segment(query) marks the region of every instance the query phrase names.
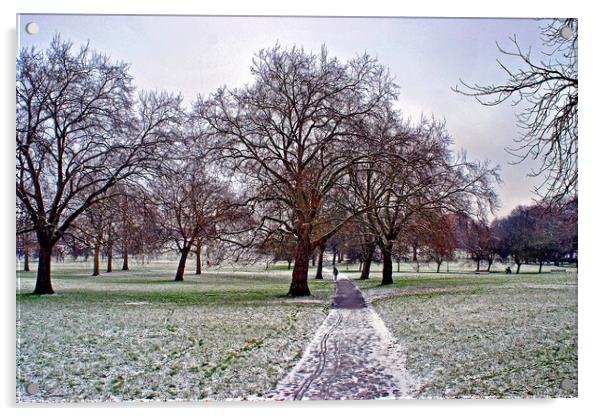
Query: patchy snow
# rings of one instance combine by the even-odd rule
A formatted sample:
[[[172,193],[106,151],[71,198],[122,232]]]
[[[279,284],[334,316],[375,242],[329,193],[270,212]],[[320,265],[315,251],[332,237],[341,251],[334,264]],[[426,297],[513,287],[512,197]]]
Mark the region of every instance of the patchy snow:
[[[17,352],[17,398],[18,402],[157,400],[174,400],[223,399],[265,394],[293,366],[324,316],[320,308],[282,305],[258,306],[190,306],[164,305],[110,306],[99,304],[71,305],[67,308],[41,307],[33,303],[22,308],[18,329],[20,334]],[[33,381],[39,386],[38,394],[26,394],[25,387]]]
[[[411,374],[423,383],[416,397],[576,397],[577,390],[577,290],[575,277],[560,282],[542,277],[528,278],[522,283],[515,279],[495,285],[490,284],[422,289],[405,287],[377,290],[372,295],[375,308],[397,339],[407,346],[406,364]]]
[[[327,314],[333,283],[312,288],[315,297],[296,299],[283,297],[290,278],[275,273],[268,278],[246,273],[242,276],[211,272],[198,278],[188,275],[176,287],[172,281],[173,264],[166,264],[161,270],[141,269],[94,278],[80,266],[65,266],[63,278],[53,281],[57,295],[17,300],[17,402],[41,402],[192,400],[264,400],[296,364],[320,325],[330,325],[340,316],[351,323],[330,340],[337,341],[338,359],[358,360],[363,369],[369,367],[359,353],[355,359],[344,353],[367,349],[374,365],[365,374],[385,374],[385,397],[573,397],[577,395],[577,279],[575,274],[486,276],[449,285],[439,280],[458,275],[416,275],[416,282],[396,286],[364,288],[364,295],[373,308]],[[20,293],[33,290],[33,274],[22,274],[18,287]],[[360,377],[342,375],[341,389],[357,384]],[[383,382],[377,375],[372,384]],[[374,285],[372,280],[361,285]]]
[[[187,275],[187,281],[175,284],[161,275],[153,278],[134,273],[101,278],[69,277],[54,280],[58,295],[39,297],[20,297],[17,302],[17,402],[107,402],[118,401],[215,400],[261,398],[273,389],[276,383],[294,366],[328,312],[327,300],[311,298],[292,303],[284,296],[288,282],[264,278],[203,275],[200,280]],[[271,302],[256,300],[253,296],[270,290],[276,295],[267,295]],[[33,278],[22,278],[22,291],[29,291],[33,285]]]

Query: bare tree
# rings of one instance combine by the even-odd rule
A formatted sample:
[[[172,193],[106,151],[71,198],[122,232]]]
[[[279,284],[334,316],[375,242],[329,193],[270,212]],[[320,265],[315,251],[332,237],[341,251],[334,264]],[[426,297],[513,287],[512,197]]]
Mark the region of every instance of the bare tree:
[[[25,272],[30,272],[30,264],[32,241],[32,232],[30,231],[32,228],[29,217],[21,204],[17,203],[16,218],[16,235],[17,233],[16,243],[17,255],[23,257],[23,266],[22,270]]]
[[[453,156],[449,149],[451,141],[442,123],[423,118],[417,126],[410,126],[402,122],[396,113],[382,114],[382,119],[365,127],[364,133],[379,150],[376,156],[366,163],[357,166],[350,175],[350,196],[346,199],[352,203],[372,207],[363,218],[366,225],[371,231],[383,257],[383,273],[382,284],[392,284],[392,255],[394,246],[402,232],[408,228],[416,216],[423,216],[431,212],[459,212],[484,215],[485,211],[497,206],[497,197],[492,188],[492,183],[498,180],[497,168],[487,164],[467,161],[464,154]]]
[[[105,208],[101,202],[99,202],[87,209],[84,213],[83,217],[89,224],[91,233],[90,238],[93,247],[93,269],[92,276],[100,276],[100,255],[102,246],[105,245],[106,239],[105,233],[108,223],[107,219],[108,217]]]
[[[156,208],[152,202],[150,192],[146,187],[153,176],[159,169],[161,163],[157,163],[156,167],[143,180],[120,183],[111,189],[110,193],[111,197],[101,202],[107,212],[104,240],[103,244],[107,258],[107,272],[112,271],[112,261],[115,252],[121,254],[122,259],[121,270],[127,272],[130,268],[130,255],[136,255],[157,254],[160,245],[158,232],[159,224]],[[172,147],[163,145],[163,152]]]
[[[519,105],[524,108],[517,116],[518,125],[523,132],[515,140],[515,145],[506,149],[517,158],[517,163],[529,158],[540,161],[540,166],[530,174],[543,177],[543,181],[536,189],[536,193],[549,203],[556,203],[574,198],[577,194],[578,114],[578,19],[555,19],[541,28],[541,35],[544,48],[543,59],[534,58],[530,48],[526,51],[520,47],[516,36],[510,38],[513,48],[507,51],[498,45],[499,52],[519,61],[516,69],[498,60],[499,65],[508,77],[504,84],[470,85],[461,80],[461,87],[455,86],[454,91],[474,97],[482,104],[492,106],[511,100],[514,105]]]
[[[456,234],[455,229],[456,223],[454,215],[434,215],[430,222],[430,226],[427,231],[425,238],[425,246],[427,255],[437,264],[437,273],[440,273],[441,264],[445,261],[449,261],[454,258],[456,246]]]
[[[140,206],[145,200],[143,187],[129,184],[118,184],[114,190],[115,195],[114,200],[114,226],[115,242],[119,247],[122,258],[122,262],[121,271],[129,271],[129,257],[132,245],[138,236],[137,224],[144,208]]]
[[[345,175],[348,167],[365,156],[355,151],[355,122],[369,115],[394,96],[394,87],[385,69],[366,54],[344,64],[328,56],[324,47],[319,55],[310,54],[299,48],[285,50],[278,46],[258,52],[251,70],[256,81],[250,86],[232,91],[221,89],[206,103],[201,104],[205,118],[221,141],[220,147],[224,158],[231,161],[231,167],[250,194],[249,202],[259,217],[258,236],[269,236],[275,232],[289,233],[296,238],[296,251],[289,296],[310,295],[307,279],[310,258],[315,249],[323,244],[346,222],[359,213],[364,206],[342,218],[329,216],[323,209],[325,198]]]
[[[365,280],[369,279],[370,271],[377,245],[377,241],[372,238],[370,238],[370,234],[364,233],[364,238],[362,242],[361,249],[361,258],[362,262],[360,279]]]
[[[130,198],[128,202],[131,231],[129,235],[127,249],[128,256],[132,255],[137,257],[143,262],[149,262],[151,257],[157,256],[161,253],[163,242],[160,213],[153,199],[151,191],[138,187],[134,194],[136,198]],[[124,266],[127,258],[122,252]]]
[[[207,167],[203,165],[204,161],[194,160],[195,161],[174,162],[170,167],[164,166],[158,178],[153,184],[153,198],[158,208],[160,219],[160,225],[165,243],[170,246],[175,246],[180,254],[180,258],[175,277],[176,281],[183,281],[187,258],[193,248],[199,246],[201,241],[216,238],[220,235],[221,224],[229,222],[235,210],[236,202],[228,187],[228,183],[216,176],[212,175]]]
[[[51,282],[51,254],[54,246],[82,213],[105,196],[106,192],[116,184],[144,171],[150,161],[160,156],[156,152],[157,147],[165,138],[165,133],[179,113],[180,98],[165,94],[141,94],[137,102],[133,98],[133,90],[127,64],[113,62],[106,56],[94,52],[86,45],[77,50],[71,44],[55,37],[47,50],[22,49],[17,59],[16,96],[17,123],[16,138],[16,195],[30,217],[39,247],[39,261],[34,294],[54,294]]]
[[[316,272],[315,279],[319,280],[323,280],[323,271],[324,259],[324,255],[326,248],[326,242],[321,242],[315,249],[317,252],[318,257],[317,259]]]
[[[69,230],[63,236],[63,238],[68,235],[70,239],[74,239],[78,240],[92,251],[93,255],[93,265],[92,276],[100,276],[100,260],[102,248],[107,246],[108,237],[107,233],[112,216],[108,202],[110,199],[104,199],[96,203],[84,211],[73,223]]]
[[[360,219],[352,221],[339,232],[341,242],[340,243],[345,249],[350,261],[360,261],[361,280],[365,280],[369,279],[370,270],[376,249],[376,242],[372,233]]]
[[[101,256],[105,256],[107,260],[107,273],[112,272],[112,247],[115,241],[114,230],[117,211],[116,199],[115,194],[107,194],[105,198],[97,202],[84,211],[72,224],[68,230],[66,230],[61,239],[55,246],[55,254],[61,248],[66,248],[65,251],[70,250],[72,254],[76,253],[82,249],[88,252],[91,252],[93,257],[92,276],[100,276],[100,272]]]
[[[577,230],[576,201],[563,203],[551,210],[549,205],[537,204],[530,206],[518,206],[507,216],[494,222],[493,226],[498,254],[504,258],[510,256],[517,266],[516,273],[520,272],[521,265],[529,261],[534,261],[538,263],[540,273],[545,262],[559,262],[565,259],[572,259],[577,249]]]
[[[534,226],[534,219],[526,206],[518,206],[506,217],[499,221],[496,227],[499,230],[504,254],[511,257],[516,266],[516,274],[520,273],[520,269],[523,263],[528,260],[529,252],[529,241],[531,237],[531,232]]]
[[[460,214],[456,216],[456,243],[460,249],[464,250],[472,259],[476,264],[476,271],[481,272],[481,261],[487,261],[487,272],[489,272],[495,258],[496,252],[493,232],[491,227],[484,218],[472,218],[467,215]]]

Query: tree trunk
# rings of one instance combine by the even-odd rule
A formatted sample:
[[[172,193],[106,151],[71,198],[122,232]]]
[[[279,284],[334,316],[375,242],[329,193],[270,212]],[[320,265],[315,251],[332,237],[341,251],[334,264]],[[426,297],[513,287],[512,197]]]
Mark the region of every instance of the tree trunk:
[[[375,249],[375,245],[373,244],[368,247],[368,250],[365,261],[364,261],[361,272],[360,280],[365,280],[369,279],[370,270],[373,257]]]
[[[23,244],[24,260],[23,271],[25,272],[29,272],[30,270],[30,242],[28,233],[24,233],[26,234],[23,234]]]
[[[125,243],[124,241],[122,250],[123,260],[122,270],[125,271],[129,270],[129,260],[128,245],[126,241]]]
[[[112,271],[113,251],[113,244],[111,243],[109,243],[107,249],[107,273],[111,273]]]
[[[477,267],[476,271],[479,272],[480,270],[480,263],[481,259],[479,258],[476,259]]]
[[[308,275],[309,263],[312,251],[310,236],[310,231],[309,227],[303,227],[301,231],[297,242],[293,273],[292,274],[292,280],[288,294],[290,296],[294,297],[311,295],[308,285],[307,279]]]
[[[540,261],[539,264],[539,269],[538,273],[542,273],[542,271],[543,261]]]
[[[199,243],[197,243],[196,250],[196,267],[195,274],[199,276],[202,272],[202,245]]]
[[[437,261],[437,273],[441,272],[440,271],[440,267],[442,263],[442,261]]]
[[[290,270],[291,268],[292,260],[288,259],[287,262],[287,270]]]
[[[342,263],[343,259],[342,257],[342,253],[343,252],[339,251],[337,253],[337,259],[338,257],[337,261],[338,263]]]
[[[190,250],[190,246],[188,246],[184,245],[184,247],[181,251],[181,255],[175,277],[175,281],[183,281],[184,279],[184,275],[187,258]]]
[[[323,279],[323,273],[322,275],[323,269],[323,259],[324,257],[325,245],[320,245],[318,248],[319,250],[317,267],[315,280],[316,279],[321,280]]]
[[[30,270],[30,266],[29,257],[30,257],[29,253],[29,249],[27,248],[24,253],[24,262],[23,271],[25,272],[29,272]]]
[[[387,285],[393,283],[392,272],[393,274],[392,267],[392,253],[391,255],[392,247],[390,244],[385,246],[381,247],[381,251],[383,258],[383,268],[381,285]]]
[[[491,267],[493,263],[493,259],[489,260],[488,259],[488,263],[487,272],[490,272]]]
[[[93,268],[93,272],[92,276],[99,276],[100,274],[100,245],[101,244],[97,243],[94,246],[94,251]]]
[[[39,257],[36,283],[33,294],[38,295],[51,294],[55,293],[51,284],[51,261],[53,244],[43,245],[40,244],[39,249]]]
[[[333,248],[332,267],[336,266],[336,262],[337,252],[336,248]]]

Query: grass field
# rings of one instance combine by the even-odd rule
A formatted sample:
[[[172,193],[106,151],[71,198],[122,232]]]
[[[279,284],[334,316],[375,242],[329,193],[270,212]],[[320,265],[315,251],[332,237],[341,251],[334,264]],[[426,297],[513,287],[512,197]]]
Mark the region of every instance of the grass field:
[[[441,397],[575,397],[577,393],[577,273],[516,275],[434,274],[408,277],[384,288],[371,280],[357,282],[391,331],[406,348],[406,364],[411,373],[423,383],[417,395],[422,398]]]
[[[286,297],[291,273],[281,264],[267,272],[261,266],[212,270],[198,277],[187,273],[185,282],[173,282],[174,262],[155,262],[145,266],[137,265],[132,270],[91,277],[89,265],[78,263],[54,264],[53,285],[58,294],[40,297],[29,295],[35,283],[35,273],[17,272],[17,401],[28,402],[228,399],[262,397],[292,368],[328,312],[334,287],[333,281],[309,281],[313,297],[296,299]],[[502,273],[479,275],[472,273],[395,273],[395,284],[381,288],[377,267],[368,281],[355,281],[406,351],[406,363],[412,375],[422,382],[417,397],[552,397],[575,396],[577,392],[577,273],[506,275]],[[32,393],[25,390],[33,382],[40,391]],[[338,268],[352,278],[358,275]]]
[[[328,301],[335,286],[330,282],[312,282],[311,289],[314,295],[311,299],[295,300],[285,297],[290,279],[282,275],[235,274],[208,273],[198,277],[187,274],[184,282],[172,282],[174,264],[159,263],[128,272],[117,272],[99,277],[90,277],[88,268],[70,264],[55,266],[54,287],[58,294],[40,297],[28,295],[34,284],[34,273],[19,273],[17,301],[17,400],[21,402],[52,401],[176,400],[223,399],[265,395],[296,362],[328,311]],[[39,389],[38,394],[27,394],[26,386],[34,381]]]

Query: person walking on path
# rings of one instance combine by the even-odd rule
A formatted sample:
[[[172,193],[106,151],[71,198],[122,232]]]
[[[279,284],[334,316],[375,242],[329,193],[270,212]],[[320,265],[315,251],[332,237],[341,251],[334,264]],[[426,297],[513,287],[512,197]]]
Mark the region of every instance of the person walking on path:
[[[339,270],[335,267],[333,267],[333,277],[335,282],[337,281],[338,271]]]

